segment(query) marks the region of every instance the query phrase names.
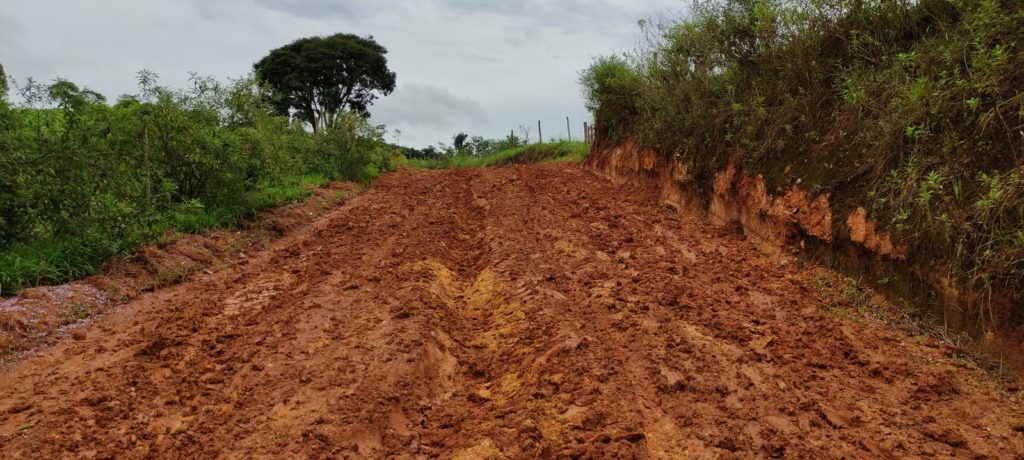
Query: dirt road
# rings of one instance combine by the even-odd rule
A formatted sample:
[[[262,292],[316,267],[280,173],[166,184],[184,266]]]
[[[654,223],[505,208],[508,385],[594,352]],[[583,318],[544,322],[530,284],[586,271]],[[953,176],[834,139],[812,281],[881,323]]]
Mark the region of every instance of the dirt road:
[[[0,371],[0,456],[7,458],[565,458],[963,457],[1022,458],[1024,421],[1018,395],[998,392],[989,377],[945,356],[942,347],[904,336],[872,321],[853,321],[831,313],[811,269],[760,255],[738,236],[707,227],[697,219],[657,206],[645,190],[613,184],[574,165],[550,165],[466,171],[404,172],[386,176],[370,191],[264,251],[186,283],[147,295],[81,327],[76,336]]]

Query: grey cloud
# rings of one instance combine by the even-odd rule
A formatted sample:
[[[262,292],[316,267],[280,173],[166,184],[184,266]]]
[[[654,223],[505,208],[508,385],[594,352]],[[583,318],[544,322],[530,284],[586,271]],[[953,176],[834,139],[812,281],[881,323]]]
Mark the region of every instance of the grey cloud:
[[[352,20],[367,18],[384,11],[392,13],[401,12],[405,13],[431,11],[440,12],[455,23],[461,18],[485,16],[501,17],[507,20],[513,19],[543,27],[559,29],[568,32],[579,31],[581,27],[603,27],[609,24],[622,23],[624,18],[628,18],[627,23],[631,23],[641,17],[632,18],[636,13],[636,2],[625,0],[561,0],[557,1],[537,0],[508,0],[504,1],[482,0],[423,0],[419,1],[379,0],[374,1],[350,0],[254,0],[260,5],[300,17],[321,18],[329,17]]]
[[[14,20],[10,13],[4,10],[0,9],[0,43],[5,43],[12,39],[15,35],[19,26],[18,22]]]
[[[412,83],[401,85],[392,95],[378,103],[375,110],[371,109],[374,114],[374,119],[389,125],[402,126],[414,128],[431,128],[440,129],[452,127],[459,123],[472,122],[485,122],[487,117],[484,110],[480,104],[471,99],[457,96],[447,89],[427,84]]]
[[[373,15],[378,12],[403,5],[403,2],[388,0],[367,1],[363,0],[255,0],[259,5],[301,17],[312,18],[337,17],[343,19],[362,19]]]
[[[5,62],[5,59],[9,59],[13,57],[18,57],[20,45],[19,37],[21,36],[23,26],[8,12],[0,8],[0,64],[6,63],[9,67],[11,62]],[[10,73],[11,69],[7,67],[7,72]]]
[[[596,26],[606,23],[609,19],[620,19],[628,11],[623,5],[613,1],[573,0],[562,0],[557,2],[538,0],[527,0],[495,2],[484,0],[436,0],[449,11],[459,11],[475,14],[495,15],[509,17],[527,18],[539,24],[548,25],[591,23]]]

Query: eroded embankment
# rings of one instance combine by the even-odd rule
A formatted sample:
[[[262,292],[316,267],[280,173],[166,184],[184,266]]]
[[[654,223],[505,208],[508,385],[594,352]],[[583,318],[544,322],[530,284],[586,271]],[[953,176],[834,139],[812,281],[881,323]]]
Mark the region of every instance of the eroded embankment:
[[[1012,339],[1015,334],[993,317],[993,312],[1009,312],[1015,303],[1024,301],[1020,293],[1004,291],[983,297],[946,273],[940,261],[915,255],[878,224],[870,220],[866,208],[870,203],[834,206],[832,193],[813,194],[802,188],[800,177],[791,177],[786,186],[770,190],[763,176],[747,174],[733,162],[716,174],[710,184],[698,184],[681,161],[640,147],[632,140],[619,145],[595,145],[586,165],[618,181],[655,189],[662,203],[707,214],[711,222],[719,227],[738,225],[749,241],[767,254],[800,254],[818,262],[826,262],[900,300],[909,302],[936,318],[944,326],[985,340],[978,343],[994,351],[1018,356],[1019,340]]]

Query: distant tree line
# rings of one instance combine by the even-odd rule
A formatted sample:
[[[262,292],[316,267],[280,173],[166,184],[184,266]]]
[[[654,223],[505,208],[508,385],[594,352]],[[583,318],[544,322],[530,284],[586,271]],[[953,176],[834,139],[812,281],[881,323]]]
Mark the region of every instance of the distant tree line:
[[[523,139],[515,135],[511,135],[501,139],[490,139],[480,136],[471,136],[463,132],[453,135],[451,145],[441,143],[436,146],[430,146],[420,149],[408,147],[402,147],[406,157],[411,159],[428,160],[460,155],[478,157],[486,156],[525,145]]]

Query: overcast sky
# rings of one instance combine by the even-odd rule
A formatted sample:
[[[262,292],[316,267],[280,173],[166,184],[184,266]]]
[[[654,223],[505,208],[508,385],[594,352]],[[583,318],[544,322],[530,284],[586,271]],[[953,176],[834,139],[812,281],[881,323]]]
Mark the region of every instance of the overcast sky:
[[[372,107],[373,121],[401,131],[400,143],[419,147],[450,141],[456,131],[497,138],[522,125],[529,125],[535,137],[537,119],[543,120],[545,136],[565,136],[565,116],[571,117],[575,137],[588,117],[576,78],[595,56],[632,49],[639,40],[638,19],[677,15],[685,6],[682,0],[150,0],[4,0],[0,12],[0,60],[8,74],[20,80],[30,76],[47,81],[60,76],[113,98],[136,93],[135,73],[145,68],[158,73],[162,83],[183,88],[190,71],[223,79],[247,74],[253,64],[270,50],[302,37],[342,32],[373,36],[388,49],[389,66],[398,74],[398,90]]]

